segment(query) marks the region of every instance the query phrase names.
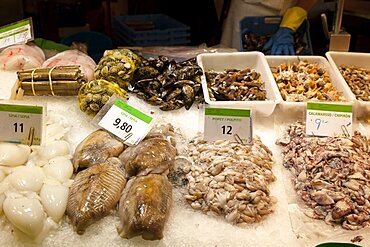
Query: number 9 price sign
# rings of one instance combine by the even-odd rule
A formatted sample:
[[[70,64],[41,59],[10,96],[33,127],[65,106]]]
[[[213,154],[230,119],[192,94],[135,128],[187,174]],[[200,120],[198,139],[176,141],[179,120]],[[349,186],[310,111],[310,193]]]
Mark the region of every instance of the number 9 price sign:
[[[113,134],[122,139],[125,144],[132,145],[136,145],[146,136],[150,129],[153,118],[147,115],[133,107],[129,105],[123,101],[118,99],[114,103],[108,111],[99,122],[98,125],[102,127]]]
[[[306,116],[306,135],[323,136],[333,136],[350,137],[352,134],[352,105],[340,104],[314,103],[307,103]]]
[[[205,107],[204,133],[204,139],[208,141],[222,140],[226,140],[237,141],[241,143],[252,143],[252,124],[251,111],[246,109],[235,109],[219,108],[215,108]]]

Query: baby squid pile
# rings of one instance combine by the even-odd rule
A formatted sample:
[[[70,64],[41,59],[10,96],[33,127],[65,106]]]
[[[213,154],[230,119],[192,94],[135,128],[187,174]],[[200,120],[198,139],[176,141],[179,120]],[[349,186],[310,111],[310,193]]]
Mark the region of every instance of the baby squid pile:
[[[345,101],[345,99],[333,84],[329,75],[325,68],[315,63],[310,63],[307,61],[299,61],[298,63],[286,64],[285,63],[271,68],[275,80],[282,96],[285,101],[295,102],[318,101]]]
[[[345,229],[352,230],[357,230],[365,227],[370,226],[370,140],[364,136],[357,132],[350,138],[318,137],[305,136],[305,127],[303,123],[298,122],[289,126],[284,134],[276,143],[282,145],[283,161],[284,167],[290,170],[293,177],[293,181],[294,187],[302,201],[309,207],[304,213],[311,218],[324,220],[328,224],[334,225],[339,224]]]
[[[17,236],[33,239],[37,242],[41,242],[47,235],[50,230],[58,228],[66,209],[69,191],[72,182],[73,168],[69,143],[64,140],[64,134],[69,130],[69,125],[62,116],[56,115],[49,116],[46,127],[46,138],[45,143],[41,146],[29,146],[21,144],[5,143],[0,143],[0,214],[4,214],[6,218],[12,225]]]
[[[196,138],[190,143],[189,154],[192,160],[193,164],[184,168],[188,182],[188,194],[184,196],[193,209],[199,210],[208,215],[224,217],[227,222],[241,226],[247,224],[261,221],[264,216],[273,212],[273,204],[277,200],[270,195],[269,184],[276,179],[271,170],[273,164],[271,151],[256,137],[253,141],[253,145],[245,145],[228,141],[222,141],[206,142]]]

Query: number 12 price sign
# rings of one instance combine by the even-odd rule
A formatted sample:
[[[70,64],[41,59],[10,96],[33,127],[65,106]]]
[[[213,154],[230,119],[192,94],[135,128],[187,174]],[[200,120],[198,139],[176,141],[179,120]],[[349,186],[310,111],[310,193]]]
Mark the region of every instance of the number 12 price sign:
[[[208,141],[223,140],[228,140],[237,141],[243,143],[252,143],[252,124],[251,111],[244,109],[213,108],[207,107],[205,110],[204,133],[204,139]]]
[[[125,144],[132,145],[136,145],[146,136],[150,129],[153,118],[147,115],[133,107],[127,104],[124,101],[117,99],[108,111],[99,122],[98,125],[102,127],[123,140]]]
[[[333,136],[350,137],[352,134],[352,105],[338,104],[316,103],[307,102],[306,119],[306,135],[323,136]]]

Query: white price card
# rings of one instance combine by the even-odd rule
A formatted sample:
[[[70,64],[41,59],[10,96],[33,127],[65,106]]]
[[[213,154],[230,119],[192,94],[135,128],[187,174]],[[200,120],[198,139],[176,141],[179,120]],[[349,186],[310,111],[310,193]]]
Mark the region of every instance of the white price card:
[[[0,48],[2,48],[16,44],[21,43],[27,43],[27,41],[32,40],[33,40],[33,33],[32,20],[33,19],[29,18],[24,20],[16,22],[0,28]]]
[[[29,105],[15,104],[6,104],[0,103],[0,119],[1,123],[0,128],[0,141],[17,143],[21,143],[31,145],[40,145],[42,140],[43,132],[44,106]]]
[[[205,108],[204,133],[204,139],[208,141],[223,140],[227,140],[236,141],[242,143],[252,143],[252,125],[251,110],[243,109],[212,108]]]
[[[306,116],[306,135],[320,136],[341,137],[348,137],[352,136],[352,105],[339,104],[317,103],[307,103]]]
[[[124,102],[118,98],[111,107],[99,122],[98,125],[115,135],[124,141],[125,144],[131,145],[135,145],[139,143],[147,134],[150,130],[153,118],[140,111]]]

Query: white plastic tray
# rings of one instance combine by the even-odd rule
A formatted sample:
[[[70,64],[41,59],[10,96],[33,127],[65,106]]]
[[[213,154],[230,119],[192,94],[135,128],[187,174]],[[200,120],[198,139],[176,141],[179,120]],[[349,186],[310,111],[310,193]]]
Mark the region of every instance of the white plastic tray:
[[[370,54],[368,53],[343,52],[328,52],[325,54],[329,62],[332,66],[334,71],[343,83],[347,84],[347,83],[339,71],[338,67],[342,65],[353,66],[362,67],[360,68],[370,69]],[[355,110],[356,116],[361,117],[365,116],[370,114],[370,102],[365,101],[355,100]],[[356,97],[351,91],[354,98]]]
[[[233,52],[229,53],[204,53],[197,56],[198,65],[203,69],[202,82],[202,86],[204,94],[205,102],[210,105],[218,107],[231,108],[250,109],[254,112],[263,116],[268,116],[272,114],[276,106],[282,99],[278,89],[263,53],[259,52]],[[218,72],[222,72],[226,69],[244,69],[248,67],[261,74],[261,77],[265,84],[266,93],[267,99],[263,101],[212,101],[209,96],[205,74],[206,71],[212,70]]]
[[[339,92],[343,92],[343,95],[346,100],[345,102],[349,102],[350,104],[354,104],[355,98],[349,87],[338,75],[332,68],[328,61],[327,61],[325,57],[319,56],[266,56],[267,61],[270,67],[278,66],[283,63],[290,63],[290,64],[299,62],[301,60],[306,60],[310,63],[316,63],[327,71],[330,77],[332,84],[336,87]],[[296,114],[304,114],[306,107],[306,102],[290,102],[282,100],[279,106],[283,113]],[[281,98],[280,91],[279,93]],[[274,79],[275,85],[276,83]]]

